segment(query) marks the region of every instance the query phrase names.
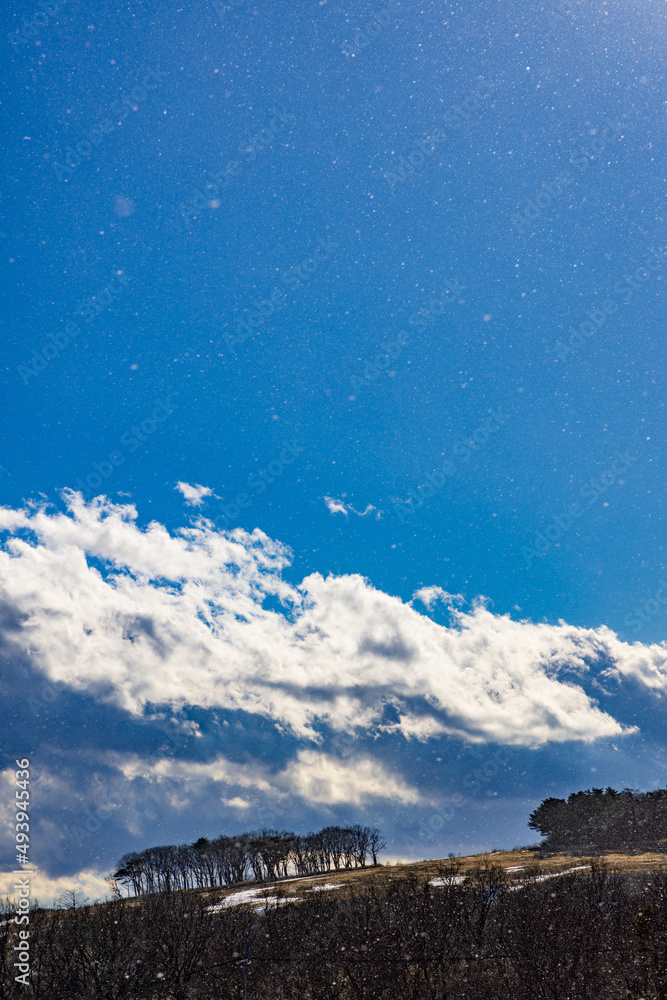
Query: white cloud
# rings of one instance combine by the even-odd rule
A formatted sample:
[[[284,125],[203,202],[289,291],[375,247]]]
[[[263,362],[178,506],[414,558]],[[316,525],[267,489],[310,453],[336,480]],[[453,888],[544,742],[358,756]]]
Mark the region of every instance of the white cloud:
[[[111,893],[102,873],[89,869],[81,870],[72,875],[62,876],[55,878],[42,873],[34,866],[30,866],[34,874],[29,876],[30,880],[29,886],[31,899],[35,899],[42,905],[52,905],[64,891],[77,888],[89,901],[107,899]],[[21,877],[9,872],[0,872],[0,896],[9,896],[11,900],[17,900],[17,892],[14,886]]]
[[[342,513],[347,517],[348,513],[347,505],[341,501],[325,495],[324,499],[330,514]]]
[[[398,721],[393,723],[383,724],[377,727],[380,731],[389,733],[399,732],[407,739],[413,738],[423,742],[443,734],[452,735],[460,735],[459,733],[455,733],[453,729],[432,716],[426,715],[416,715],[407,710],[403,710]]]
[[[610,679],[630,677],[655,690],[667,691],[667,646],[622,643],[611,630],[517,622],[474,603],[469,612],[452,609],[453,625],[444,628],[396,597],[377,590],[359,575],[323,577],[315,572],[295,587],[281,577],[292,553],[259,530],[218,533],[206,521],[172,535],[158,522],[139,529],[136,509],[99,498],[86,505],[78,494],[67,494],[69,512],[47,512],[47,508],[0,509],[0,529],[10,533],[0,557],[0,578],[9,602],[22,622],[21,644],[37,670],[50,679],[139,715],[162,704],[176,711],[187,705],[245,711],[265,717],[301,736],[318,741],[322,725],[344,732],[379,731],[387,701],[396,707],[400,721],[392,727],[407,738],[451,733],[476,742],[488,740],[527,746],[570,740],[589,741],[630,732],[597,705],[581,686],[594,666]],[[446,595],[440,588],[422,588],[420,599]],[[263,607],[266,597],[276,598],[284,610]]]
[[[663,643],[646,646],[638,642],[632,644],[622,644],[627,650],[622,658],[617,658],[605,672],[606,676],[618,679],[633,679],[648,688],[658,692],[667,692],[667,644]],[[609,636],[614,636],[614,632],[609,632]]]
[[[272,772],[259,762],[233,763],[220,756],[206,763],[169,759],[147,761],[135,756],[109,754],[109,761],[131,781],[138,780],[167,785],[173,781],[180,789],[185,781],[190,788],[198,784],[203,788],[210,782],[224,786],[225,792],[234,785],[273,797],[276,803],[284,803],[295,796],[310,804],[323,804],[331,806],[342,804],[361,805],[372,799],[399,801],[409,805],[427,802],[416,789],[409,786],[398,776],[392,774],[380,763],[367,756],[356,756],[348,760],[343,760],[317,750],[301,749],[282,771]],[[247,808],[251,803],[248,799],[237,797],[222,799],[223,803],[234,808]]]
[[[181,492],[184,497],[187,504],[191,506],[201,506],[205,497],[214,496],[213,489],[197,484],[193,486],[180,480],[176,485],[176,489]]]
[[[439,599],[448,606],[455,603],[460,604],[465,603],[465,597],[461,594],[452,594],[437,586],[429,586],[420,589],[413,594],[413,601],[409,602],[412,604],[416,598],[430,610]]]
[[[228,799],[222,799],[223,804],[229,807],[237,809],[245,810],[249,808],[251,804],[250,801],[239,796]]]
[[[310,803],[331,805],[342,804],[365,805],[370,799],[386,799],[412,805],[421,804],[425,801],[417,790],[410,787],[399,778],[387,772],[382,765],[368,757],[356,757],[352,760],[344,761],[313,750],[301,750],[294,761],[290,762],[284,773],[285,778],[294,792]]]
[[[273,790],[269,772],[261,765],[256,763],[238,764],[227,760],[220,755],[211,761],[203,763],[182,759],[170,759],[162,758],[156,761],[145,760],[135,755],[124,755],[117,753],[108,754],[108,761],[122,772],[125,778],[130,781],[140,779],[153,783],[161,783],[177,779],[180,786],[186,778],[189,786],[206,784],[212,782],[229,786],[236,786],[268,792]]]
[[[363,512],[358,511],[350,505],[341,500],[338,500],[325,495],[324,499],[328,509],[331,514],[342,513],[347,517],[350,511],[358,516],[363,517],[377,509],[369,503]],[[381,514],[377,511],[376,519],[380,518]]]

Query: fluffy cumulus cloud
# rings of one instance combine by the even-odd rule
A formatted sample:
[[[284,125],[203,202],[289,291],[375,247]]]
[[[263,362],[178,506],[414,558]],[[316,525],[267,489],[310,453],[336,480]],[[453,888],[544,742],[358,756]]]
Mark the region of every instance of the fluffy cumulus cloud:
[[[139,717],[157,706],[235,709],[271,720],[280,728],[317,745],[324,732],[366,733],[396,731],[408,740],[451,734],[473,742],[494,741],[526,747],[571,740],[590,741],[630,731],[598,705],[583,685],[627,678],[662,693],[667,687],[667,647],[622,643],[611,630],[531,623],[493,614],[480,603],[467,610],[451,608],[451,625],[443,627],[394,596],[376,590],[362,576],[307,576],[298,587],[282,578],[292,553],[259,530],[219,532],[205,519],[171,534],[159,522],[140,528],[135,508],[99,498],[86,504],[79,494],[67,493],[65,512],[43,506],[0,510],[0,526],[5,539],[0,556],[0,573],[13,627],[4,639],[49,679]],[[311,796],[334,796],[349,779],[363,798],[371,778],[361,767],[349,774],[327,757],[295,757],[290,781]],[[426,606],[443,594],[429,587],[420,595]],[[394,793],[408,803],[410,790],[396,786]]]
[[[413,601],[416,599],[423,603],[430,611],[439,599],[446,605],[449,606],[453,604],[462,604],[465,602],[462,594],[452,594],[437,586],[429,586],[417,590],[413,595]]]

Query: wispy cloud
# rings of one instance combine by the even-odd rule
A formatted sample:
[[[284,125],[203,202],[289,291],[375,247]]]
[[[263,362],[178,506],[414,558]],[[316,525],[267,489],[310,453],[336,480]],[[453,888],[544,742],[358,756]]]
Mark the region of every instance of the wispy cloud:
[[[369,503],[363,512],[357,510],[350,505],[341,500],[336,499],[325,495],[324,499],[328,509],[331,514],[342,513],[347,517],[350,512],[362,517],[378,509]],[[376,515],[376,519],[381,518],[381,512],[377,511]]]

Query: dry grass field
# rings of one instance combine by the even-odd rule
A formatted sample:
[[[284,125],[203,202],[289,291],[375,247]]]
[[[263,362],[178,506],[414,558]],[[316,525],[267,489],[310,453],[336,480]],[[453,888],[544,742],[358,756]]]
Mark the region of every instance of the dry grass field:
[[[205,890],[206,895],[217,907],[244,906],[256,909],[282,902],[289,902],[307,898],[314,892],[354,892],[372,884],[377,889],[391,880],[415,876],[421,878],[438,879],[443,867],[451,863],[448,859],[378,865],[372,867],[333,871],[320,875],[295,877],[260,883],[252,881],[217,890]],[[482,863],[501,865],[506,871],[510,881],[518,883],[527,877],[542,878],[568,872],[583,873],[590,870],[587,857],[558,854],[547,857],[539,857],[539,852],[527,849],[510,851],[496,851],[486,854],[464,856],[454,859],[460,866],[460,874],[464,875]],[[611,871],[627,873],[667,870],[667,853],[648,853],[638,854],[603,853],[595,857],[603,858]],[[188,890],[195,893],[203,890]]]

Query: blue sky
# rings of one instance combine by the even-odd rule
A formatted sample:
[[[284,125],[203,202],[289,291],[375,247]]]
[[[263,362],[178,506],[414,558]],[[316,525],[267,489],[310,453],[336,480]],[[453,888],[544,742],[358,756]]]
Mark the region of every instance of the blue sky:
[[[664,787],[667,578],[664,551],[665,357],[665,14],[643,5],[370,3],[278,6],[259,1],[98,8],[71,0],[3,13],[1,95],[5,135],[0,223],[5,412],[0,459],[3,608],[3,755],[9,800],[15,756],[32,760],[32,849],[43,896],[77,880],[93,896],[123,851],[265,825],[307,830],[334,821],[380,823],[392,857],[424,857],[533,842],[527,815],[543,797],[594,785]],[[11,869],[11,816],[0,809],[8,830],[0,866]]]

